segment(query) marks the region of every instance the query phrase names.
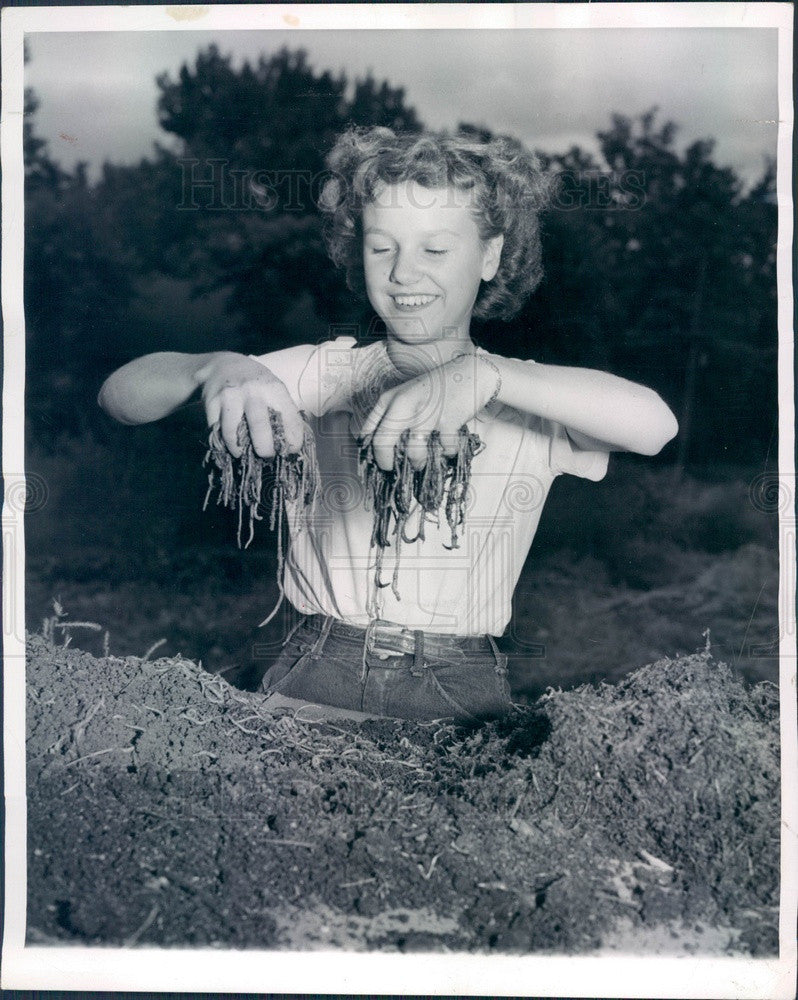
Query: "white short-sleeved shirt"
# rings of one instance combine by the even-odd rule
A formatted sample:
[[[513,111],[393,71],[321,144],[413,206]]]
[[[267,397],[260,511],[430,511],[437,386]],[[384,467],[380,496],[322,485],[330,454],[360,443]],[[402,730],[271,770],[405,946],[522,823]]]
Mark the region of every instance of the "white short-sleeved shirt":
[[[486,447],[473,459],[471,489],[458,549],[450,549],[451,533],[444,517],[440,526],[427,521],[424,541],[401,545],[397,600],[389,586],[379,590],[379,617],[413,629],[460,635],[503,634],[511,615],[511,598],[538,526],[543,506],[554,478],[563,472],[598,481],[607,473],[608,452],[578,449],[562,425],[494,402],[469,422],[469,429],[478,434]],[[364,487],[357,468],[358,447],[351,430],[352,418],[365,416],[381,391],[381,377],[390,367],[382,342],[356,349],[354,338],[344,337],[315,346],[305,345],[255,357],[281,379],[300,408],[304,410],[315,433],[322,488],[311,517],[293,534],[283,582],[286,596],[301,613],[330,615],[352,625],[368,625],[376,552],[370,547],[373,514],[364,507]],[[396,548],[393,544],[383,556],[383,582],[389,582],[393,573]],[[363,387],[365,374],[366,390],[353,394],[353,385]],[[412,518],[407,535],[415,535]]]

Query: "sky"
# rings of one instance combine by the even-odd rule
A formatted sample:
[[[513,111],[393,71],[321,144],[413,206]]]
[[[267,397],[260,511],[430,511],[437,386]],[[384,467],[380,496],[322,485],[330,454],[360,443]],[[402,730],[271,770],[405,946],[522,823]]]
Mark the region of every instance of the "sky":
[[[166,71],[174,78],[183,62],[192,66],[198,50],[214,43],[237,64],[284,47],[305,49],[315,70],[344,71],[350,80],[368,73],[406,89],[406,99],[429,128],[448,128],[466,121],[518,136],[536,150],[564,153],[573,143],[596,152],[595,131],[608,127],[613,111],[633,117],[657,105],[663,118],[677,122],[680,147],[700,138],[716,139],[715,162],[732,168],[749,183],[761,174],[765,155],[774,156],[777,130],[776,29],[752,28],[590,29],[530,30],[256,30],[30,33],[27,38],[30,61],[26,69],[26,85],[32,87],[41,103],[35,117],[36,134],[48,141],[50,153],[67,168],[84,159],[96,177],[103,161],[130,164],[151,153],[153,141],[170,142],[156,121],[157,75]]]

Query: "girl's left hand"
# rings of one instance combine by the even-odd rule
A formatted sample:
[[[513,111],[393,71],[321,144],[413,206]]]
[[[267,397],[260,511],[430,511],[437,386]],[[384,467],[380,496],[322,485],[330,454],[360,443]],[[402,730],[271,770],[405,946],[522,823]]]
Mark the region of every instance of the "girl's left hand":
[[[459,429],[484,408],[494,392],[497,376],[489,365],[482,363],[472,354],[457,358],[382,393],[361,427],[359,437],[364,441],[371,440],[375,459],[379,467],[386,471],[394,467],[394,449],[404,430],[410,430],[407,452],[411,462],[417,469],[426,465],[428,436],[433,431],[439,431],[444,454],[456,455]]]

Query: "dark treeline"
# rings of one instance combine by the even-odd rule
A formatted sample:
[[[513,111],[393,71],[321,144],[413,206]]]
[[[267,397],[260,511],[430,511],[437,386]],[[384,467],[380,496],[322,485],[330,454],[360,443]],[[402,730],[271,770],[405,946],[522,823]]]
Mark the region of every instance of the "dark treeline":
[[[107,422],[95,404],[97,388],[110,371],[135,356],[155,350],[231,350],[259,352],[371,325],[368,306],[355,301],[325,254],[315,200],[324,171],[324,156],[339,131],[349,123],[418,130],[423,125],[400,89],[368,77],[350,87],[346,78],[312,70],[303,52],[282,51],[238,68],[212,45],[174,78],[159,76],[158,116],[165,133],[178,140],[131,167],[105,164],[100,179],[91,183],[84,165],[69,173],[59,168],[35,133],[35,96],[28,95],[25,129],[26,191],[26,279],[28,426],[31,443],[46,447],[62,432],[107,434]],[[556,199],[544,222],[545,283],[514,322],[486,324],[475,332],[483,346],[512,356],[605,369],[655,387],[680,417],[682,432],[658,460],[696,468],[717,462],[761,464],[773,446],[777,411],[776,240],[775,168],[766,162],[759,182],[747,190],[732,170],[716,165],[709,139],[678,151],[675,125],[653,111],[633,120],[615,113],[598,136],[600,159],[576,147],[544,161],[561,178]],[[218,312],[193,325],[167,316],[183,302],[177,291],[190,292],[193,312],[213,302]],[[460,123],[459,128],[490,135],[481,125]]]

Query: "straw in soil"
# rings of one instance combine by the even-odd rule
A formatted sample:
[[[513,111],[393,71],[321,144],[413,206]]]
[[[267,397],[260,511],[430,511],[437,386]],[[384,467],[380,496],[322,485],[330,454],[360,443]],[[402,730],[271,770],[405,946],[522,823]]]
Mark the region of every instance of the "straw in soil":
[[[28,648],[29,921],[33,934],[63,942],[316,947],[589,953],[611,937],[613,925],[630,921],[639,932],[678,927],[721,929],[732,952],[762,956],[776,953],[779,896],[778,697],[771,684],[746,689],[707,651],[642,667],[620,684],[551,692],[504,721],[473,728],[394,721],[307,723],[291,712],[272,714],[263,695],[239,691],[187,660],[98,659],[34,635]]]

